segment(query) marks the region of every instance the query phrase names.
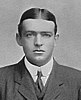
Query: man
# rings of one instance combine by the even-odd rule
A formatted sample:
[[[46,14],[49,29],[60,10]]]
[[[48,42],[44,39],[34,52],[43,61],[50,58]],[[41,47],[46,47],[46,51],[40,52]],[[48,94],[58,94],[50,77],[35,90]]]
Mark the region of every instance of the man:
[[[16,39],[18,44],[23,47],[23,52],[24,50],[25,55],[22,60],[18,63],[13,65],[7,66],[3,68],[0,69],[0,100],[81,100],[81,72],[79,71],[66,66],[60,65],[54,60],[53,56],[53,52],[55,44],[56,41],[58,37],[57,30],[57,26],[55,17],[52,13],[45,9],[36,8],[32,8],[26,11],[25,11],[21,17],[18,27],[18,32],[16,35]]]

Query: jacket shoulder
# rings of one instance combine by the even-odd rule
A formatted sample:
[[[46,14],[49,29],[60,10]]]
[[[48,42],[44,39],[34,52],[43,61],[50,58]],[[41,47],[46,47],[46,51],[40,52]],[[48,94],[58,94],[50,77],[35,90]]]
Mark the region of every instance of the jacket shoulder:
[[[21,70],[19,69],[23,70],[21,69],[23,65],[24,65],[24,56],[23,59],[22,59],[17,63],[3,67],[0,68],[0,75],[6,77],[6,76],[14,74],[14,71]],[[20,67],[21,65],[21,68]]]
[[[62,65],[59,65],[58,63],[58,69],[57,67],[58,71],[58,74],[60,78],[61,79],[65,81],[70,81],[73,82],[71,81],[78,83],[80,86],[81,84],[81,71],[74,68]]]
[[[6,80],[6,81],[10,79],[14,78],[15,73],[22,74],[23,73],[24,65],[24,56],[23,59],[19,61],[19,62],[12,65],[7,66],[0,68],[0,82]]]
[[[72,77],[77,77],[75,78],[81,77],[81,71],[77,69],[67,66],[62,65],[58,65],[58,70],[64,74],[69,76]]]
[[[6,77],[11,77],[14,73],[14,69],[16,66],[16,64],[12,64],[14,65],[11,65],[0,68],[0,82],[5,80],[6,79],[8,78]]]

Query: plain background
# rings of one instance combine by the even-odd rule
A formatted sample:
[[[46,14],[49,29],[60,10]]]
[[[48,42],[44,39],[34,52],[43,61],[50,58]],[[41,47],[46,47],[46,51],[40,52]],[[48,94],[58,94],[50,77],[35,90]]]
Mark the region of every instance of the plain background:
[[[23,52],[22,48],[18,46],[16,42],[15,35],[17,31],[17,26],[21,15],[23,11],[29,8],[30,7],[39,7],[46,8],[53,12],[56,16],[58,25],[58,32],[60,35],[59,39],[58,39],[54,54],[56,61],[61,64],[70,66],[75,68],[81,70],[81,0],[0,0],[0,67],[18,62],[23,56],[24,55]]]

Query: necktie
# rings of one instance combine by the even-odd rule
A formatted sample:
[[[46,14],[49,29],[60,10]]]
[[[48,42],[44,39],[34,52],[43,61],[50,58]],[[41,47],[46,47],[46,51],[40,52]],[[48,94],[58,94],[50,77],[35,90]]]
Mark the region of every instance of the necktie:
[[[38,88],[40,91],[41,92],[43,88],[43,85],[41,77],[43,76],[41,71],[37,71],[37,77],[38,75],[36,83]]]

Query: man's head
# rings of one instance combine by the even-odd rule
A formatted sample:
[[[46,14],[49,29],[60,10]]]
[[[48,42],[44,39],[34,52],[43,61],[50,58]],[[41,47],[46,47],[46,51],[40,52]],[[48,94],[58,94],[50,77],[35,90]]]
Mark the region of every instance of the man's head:
[[[47,63],[50,59],[53,54],[54,45],[55,43],[55,39],[57,31],[57,26],[55,17],[52,13],[45,9],[36,8],[32,8],[24,12],[22,16],[21,17],[20,22],[18,26],[18,34],[16,34],[16,38],[19,45],[22,46],[26,57],[30,63],[35,64],[33,65],[41,66]]]

